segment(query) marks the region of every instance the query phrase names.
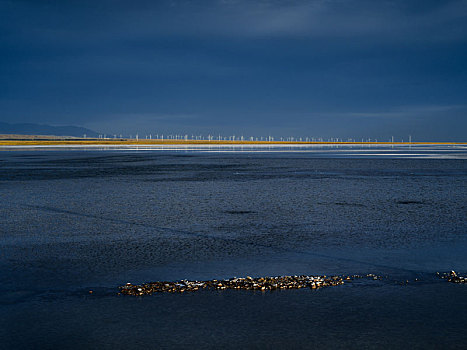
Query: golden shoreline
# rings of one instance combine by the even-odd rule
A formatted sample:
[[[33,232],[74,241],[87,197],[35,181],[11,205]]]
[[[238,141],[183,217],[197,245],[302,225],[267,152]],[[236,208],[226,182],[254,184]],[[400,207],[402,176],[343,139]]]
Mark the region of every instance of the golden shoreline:
[[[0,140],[0,146],[99,146],[138,145],[142,146],[163,145],[202,145],[206,146],[211,145],[296,145],[467,145],[467,142],[370,142],[319,142],[275,141],[248,141],[190,140],[173,140],[151,139],[135,140],[137,139],[120,139],[116,140],[110,139],[92,139],[88,140],[82,139],[62,139],[57,140]]]

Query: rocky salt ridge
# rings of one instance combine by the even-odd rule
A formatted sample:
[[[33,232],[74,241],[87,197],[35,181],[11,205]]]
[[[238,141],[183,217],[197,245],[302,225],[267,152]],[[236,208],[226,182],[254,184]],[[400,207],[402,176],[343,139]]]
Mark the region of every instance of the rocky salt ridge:
[[[305,288],[316,289],[324,287],[340,285],[344,283],[343,277],[335,276],[330,277],[322,276],[291,276],[265,277],[253,278],[249,276],[245,278],[234,278],[221,280],[195,281],[182,280],[175,282],[152,282],[139,285],[135,285],[128,283],[124,286],[120,287],[120,294],[140,296],[161,292],[185,292],[196,291],[202,289],[215,289],[219,290],[232,289],[257,290],[262,291],[284,289],[296,289]]]
[[[455,283],[467,283],[467,277],[458,275],[455,271],[450,271],[452,272],[441,274],[437,273],[439,277],[448,281],[448,282]]]
[[[307,288],[312,289],[341,285],[354,279],[367,278],[375,280],[382,280],[384,277],[369,273],[365,275],[335,276],[306,276],[308,275],[294,276],[262,277],[254,278],[248,276],[245,278],[233,278],[221,280],[196,281],[183,280],[174,282],[162,281],[148,283],[137,285],[130,283],[120,287],[120,294],[137,296],[148,295],[160,292],[179,293],[188,292],[192,292],[204,289],[217,290],[236,289],[264,291]],[[437,272],[438,277],[453,283],[467,283],[467,277],[459,276],[455,271],[441,274]],[[401,282],[394,281],[398,284],[403,285],[409,284],[408,280]],[[418,277],[413,282],[419,282]]]

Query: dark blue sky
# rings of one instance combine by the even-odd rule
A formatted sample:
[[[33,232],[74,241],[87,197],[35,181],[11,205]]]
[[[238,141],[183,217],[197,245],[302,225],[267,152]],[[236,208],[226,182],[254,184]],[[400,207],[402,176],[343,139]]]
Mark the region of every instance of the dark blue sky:
[[[45,1],[0,0],[0,120],[6,122],[31,122],[58,125],[70,124],[84,126],[106,133],[213,133],[255,135],[371,138],[388,139],[393,135],[398,139],[413,135],[414,140],[467,140],[467,1],[388,1],[356,0],[280,1],[268,0],[169,1],[69,0]]]

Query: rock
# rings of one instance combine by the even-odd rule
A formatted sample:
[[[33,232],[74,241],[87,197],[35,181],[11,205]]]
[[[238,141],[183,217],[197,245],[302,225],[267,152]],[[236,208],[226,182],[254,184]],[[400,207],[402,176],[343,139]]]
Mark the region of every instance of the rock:
[[[438,274],[438,276],[452,283],[467,283],[467,278],[464,276],[460,276],[454,271],[450,271],[449,273],[445,273],[441,275]]]
[[[200,288],[221,289],[219,290],[230,289],[261,290],[262,291],[280,289],[298,289],[306,287],[313,289],[329,286],[336,286],[344,283],[342,277],[336,276],[327,278],[326,276],[287,276],[267,277],[253,278],[249,276],[245,278],[236,278],[226,279],[222,281],[215,280],[203,281],[194,281],[182,280],[178,282],[154,282],[141,285],[135,285],[128,283],[124,286],[120,287],[120,294],[140,296],[138,295],[152,294],[158,292],[177,292],[181,293],[191,291],[196,291]]]

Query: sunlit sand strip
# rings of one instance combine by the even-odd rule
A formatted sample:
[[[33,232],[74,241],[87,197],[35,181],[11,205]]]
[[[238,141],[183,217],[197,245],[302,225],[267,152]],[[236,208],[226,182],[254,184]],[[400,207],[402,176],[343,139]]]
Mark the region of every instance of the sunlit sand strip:
[[[371,142],[360,142],[328,141],[271,141],[221,140],[203,140],[159,139],[107,139],[66,139],[44,140],[6,139],[0,140],[0,146],[8,146],[57,145],[103,145],[107,146],[114,145],[152,145],[178,145],[205,146],[210,145],[245,146],[249,146],[253,145],[258,146],[311,146],[332,145],[345,146],[343,145],[362,146],[404,146],[408,145],[412,146],[425,145],[450,145],[467,146],[467,142]]]
[[[146,148],[150,149],[155,148],[191,148],[195,149],[202,148],[306,148],[318,148],[347,149],[351,148],[364,149],[369,151],[373,151],[378,148],[390,149],[402,149],[413,148],[420,149],[425,148],[430,149],[434,148],[438,149],[457,150],[462,150],[467,149],[467,145],[461,144],[437,144],[433,143],[405,144],[371,143],[373,144],[347,143],[317,143],[313,144],[309,143],[220,143],[199,143],[195,144],[189,143],[96,143],[29,143],[7,144],[0,142],[0,148],[10,149],[11,148]]]

